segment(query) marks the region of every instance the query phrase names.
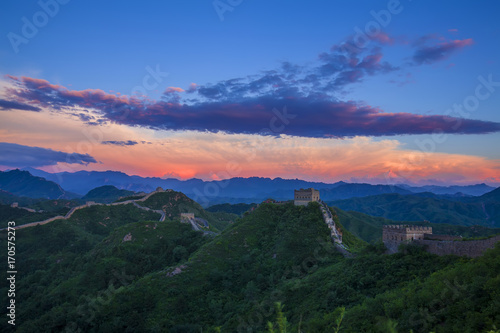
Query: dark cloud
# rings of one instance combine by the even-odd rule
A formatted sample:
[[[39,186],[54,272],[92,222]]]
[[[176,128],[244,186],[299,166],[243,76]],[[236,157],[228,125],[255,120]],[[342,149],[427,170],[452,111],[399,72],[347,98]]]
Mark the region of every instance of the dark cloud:
[[[400,71],[400,67],[392,65],[384,61],[381,47],[395,42],[386,35],[377,36],[360,47],[350,40],[335,46],[328,52],[320,54],[317,65],[306,67],[284,62],[278,68],[247,77],[220,81],[214,84],[198,85],[192,84],[186,91],[191,98],[182,101],[179,94],[183,92],[182,88],[168,87],[160,101],[143,98],[113,95],[100,90],[91,89],[76,91],[38,79],[26,77],[20,78],[9,76],[14,84],[6,93],[17,100],[28,101],[42,107],[48,107],[55,110],[74,107],[91,108],[98,111],[99,122],[109,121],[122,124],[159,129],[258,134],[267,133],[309,137],[330,137],[379,136],[409,134],[421,134],[438,132],[464,134],[480,134],[500,131],[500,123],[440,116],[425,116],[402,112],[389,114],[380,109],[352,101],[341,101],[337,97],[344,87],[350,84],[363,81],[365,77]],[[429,46],[434,37],[426,36],[413,45],[416,50],[415,62],[426,63],[446,57],[457,49],[469,44],[470,40],[447,42]],[[97,125],[99,123],[82,114],[81,119]],[[107,144],[129,145],[122,141],[111,141]],[[284,106],[290,116],[279,114]]]
[[[131,146],[136,145],[139,143],[136,141],[129,140],[125,141],[104,141],[101,143],[105,144],[110,145],[127,146]],[[143,141],[142,141],[143,143],[145,142]]]
[[[0,110],[10,110],[14,109],[21,110],[38,112],[42,110],[38,107],[35,107],[27,104],[21,103],[15,101],[11,101],[0,99]]]
[[[17,144],[0,142],[0,165],[11,167],[39,167],[51,165],[55,165],[59,162],[74,164],[79,164],[86,165],[90,163],[97,163],[97,161],[91,156],[87,154],[67,153],[46,148],[26,146]]]
[[[473,44],[473,40],[470,39],[447,41],[440,42],[435,45],[428,45],[428,41],[433,39],[428,36],[422,38],[416,43],[417,47],[413,56],[413,60],[416,65],[429,64],[439,61],[447,59],[451,54],[460,50],[469,45]]]

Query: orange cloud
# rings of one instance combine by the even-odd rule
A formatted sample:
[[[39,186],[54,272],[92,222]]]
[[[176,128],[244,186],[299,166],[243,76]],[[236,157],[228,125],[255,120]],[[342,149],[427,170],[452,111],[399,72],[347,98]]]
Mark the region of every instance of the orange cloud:
[[[61,163],[54,167],[44,168],[48,172],[90,170],[117,170],[142,176],[155,176],[174,175],[183,178],[223,179],[233,177],[248,177],[252,176],[294,178],[330,182],[349,180],[388,182],[402,181],[419,183],[426,179],[459,184],[484,182],[500,182],[500,160],[493,160],[482,157],[457,154],[427,153],[403,148],[397,140],[376,140],[366,137],[357,137],[341,140],[329,138],[303,138],[283,135],[276,137],[242,134],[204,133],[189,131],[161,131],[110,123],[94,126],[85,125],[72,114],[57,114],[42,110],[31,114],[28,122],[24,111],[1,112],[0,141],[90,155],[101,163],[88,165],[69,165]],[[104,143],[113,141],[138,142],[133,145],[112,145]]]

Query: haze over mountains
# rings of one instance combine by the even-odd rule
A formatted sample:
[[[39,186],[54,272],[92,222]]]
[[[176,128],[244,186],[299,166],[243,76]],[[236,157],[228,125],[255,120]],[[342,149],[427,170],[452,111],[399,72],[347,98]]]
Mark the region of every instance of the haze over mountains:
[[[496,188],[483,184],[463,186],[429,186],[417,187],[404,184],[392,185],[378,185],[338,182],[331,184],[320,182],[310,182],[298,179],[266,178],[257,177],[243,178],[234,178],[218,181],[205,181],[198,179],[181,180],[172,178],[165,179],[156,177],[150,177],[130,176],[124,173],[115,171],[106,171],[102,172],[94,171],[81,171],[73,173],[64,172],[55,174],[32,168],[26,168],[32,175],[44,178],[58,184],[66,191],[79,194],[82,196],[94,188],[105,185],[112,185],[118,188],[138,192],[150,192],[159,187],[173,189],[184,193],[206,207],[217,203],[246,203],[259,202],[271,197],[277,200],[289,200],[293,198],[293,189],[314,187],[319,190],[323,200],[337,200],[389,193],[407,194],[429,192],[443,196],[478,196],[491,191]]]
[[[500,227],[500,199],[499,190],[484,184],[444,187],[436,186],[414,187],[406,185],[375,185],[339,182],[332,184],[278,178],[274,179],[253,177],[249,178],[236,178],[220,181],[204,181],[199,179],[181,180],[175,179],[145,178],[112,171],[100,172],[84,172],[52,174],[35,169],[28,171],[14,170],[0,173],[0,190],[4,191],[0,197],[4,205],[19,202],[21,206],[34,207],[35,202],[26,199],[74,199],[70,202],[64,202],[67,207],[91,201],[102,203],[110,203],[122,198],[151,192],[158,187],[182,192],[205,208],[216,205],[259,203],[269,198],[280,201],[293,200],[293,189],[313,187],[319,189],[322,200],[343,210],[363,213],[392,220],[418,222],[427,221],[452,225],[495,227]],[[12,217],[25,215],[6,209],[10,212],[8,216]],[[35,217],[31,216],[29,221],[36,221]],[[236,206],[229,206],[233,213]],[[85,191],[86,195],[77,194]],[[46,204],[43,210],[48,208]]]

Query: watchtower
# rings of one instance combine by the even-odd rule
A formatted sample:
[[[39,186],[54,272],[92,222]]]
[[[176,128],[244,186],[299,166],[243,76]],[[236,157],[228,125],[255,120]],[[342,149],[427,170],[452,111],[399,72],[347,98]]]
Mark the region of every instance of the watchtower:
[[[432,234],[432,227],[428,227],[411,225],[383,225],[383,242],[399,242],[417,240],[423,240],[426,234]]]
[[[319,191],[312,188],[308,188],[310,189],[306,189],[294,190],[294,204],[297,206],[302,205],[306,205],[310,202],[316,202],[320,200],[320,196]]]

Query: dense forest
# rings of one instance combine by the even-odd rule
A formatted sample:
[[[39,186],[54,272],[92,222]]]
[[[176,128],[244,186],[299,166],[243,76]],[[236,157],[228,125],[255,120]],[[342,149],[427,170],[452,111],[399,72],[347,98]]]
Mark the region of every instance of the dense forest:
[[[92,207],[65,221],[57,221],[47,225],[18,230],[18,266],[22,273],[18,275],[18,332],[80,331],[85,332],[261,332],[284,329],[288,332],[410,332],[484,332],[500,327],[500,277],[500,246],[477,259],[432,255],[417,247],[406,245],[398,254],[386,255],[383,243],[368,244],[356,237],[343,227],[344,241],[352,253],[343,257],[330,240],[329,231],[315,202],[301,208],[288,204],[261,204],[255,210],[230,224],[217,236],[192,231],[190,226],[172,218],[166,222],[147,222],[149,212],[126,211],[127,206],[120,206],[121,213],[106,211],[107,207]],[[183,208],[175,205],[175,198],[186,206],[190,200],[175,192],[162,197],[156,197],[146,204],[154,208],[169,205],[176,212]],[[1,289],[2,298],[6,297],[6,285]],[[1,331],[10,329],[3,320]],[[334,217],[342,223],[342,213]]]

